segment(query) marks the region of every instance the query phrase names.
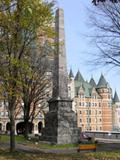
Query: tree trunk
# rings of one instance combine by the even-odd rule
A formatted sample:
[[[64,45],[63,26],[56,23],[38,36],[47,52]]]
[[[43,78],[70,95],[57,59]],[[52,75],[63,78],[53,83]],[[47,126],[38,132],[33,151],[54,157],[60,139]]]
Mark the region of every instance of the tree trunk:
[[[14,152],[15,150],[15,125],[14,112],[13,106],[12,105],[10,112],[10,152]],[[14,105],[14,104],[13,103],[13,105]]]
[[[24,101],[24,128],[25,126],[24,130],[25,129],[24,133],[24,137],[27,138],[28,138],[29,130],[29,120],[30,116],[29,118],[30,110],[30,103],[29,105],[28,100]]]
[[[28,138],[29,130],[29,119],[26,117],[25,116],[24,123],[25,129],[24,133],[24,137],[27,139]]]

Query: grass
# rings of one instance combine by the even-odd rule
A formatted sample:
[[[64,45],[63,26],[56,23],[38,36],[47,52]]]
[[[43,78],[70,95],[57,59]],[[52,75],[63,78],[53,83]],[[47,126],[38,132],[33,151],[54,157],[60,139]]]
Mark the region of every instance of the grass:
[[[9,142],[10,138],[10,136],[8,135],[0,135],[0,141],[1,143],[8,142]],[[16,142],[26,142],[25,138],[23,138],[25,137],[21,135],[19,136],[15,136]]]
[[[15,138],[17,143],[24,143],[25,145],[32,146],[32,147],[37,146],[38,148],[47,149],[62,149],[69,148],[73,148],[77,147],[77,144],[67,144],[61,145],[49,144],[51,143],[47,144],[49,143],[37,142],[38,141],[34,139],[32,139],[29,141],[24,138],[25,137],[21,135],[17,136],[16,134]],[[9,135],[0,135],[0,142],[2,143],[9,142],[10,138]],[[36,146],[36,141],[38,144]]]
[[[113,151],[115,152],[111,151],[109,152],[100,152],[92,153],[94,152],[88,153],[86,153],[87,158],[88,156],[92,158],[93,157],[98,160],[120,160],[120,151]]]
[[[85,153],[81,153],[77,154],[79,153],[71,154],[53,154],[39,153],[35,154],[31,153],[18,152],[10,153],[8,150],[0,149],[0,160],[22,160],[20,159],[25,160],[120,160],[120,153],[118,152],[100,152],[92,153],[94,152]]]
[[[106,151],[98,152],[90,152],[86,153],[82,152],[78,153],[77,152],[73,154],[72,153],[66,154],[60,153],[62,154],[49,154],[40,152],[38,153],[22,152],[18,152],[10,153],[9,150],[2,148],[0,148],[0,160],[34,160],[120,160],[120,153],[119,151],[115,151],[113,152],[109,151],[105,152]],[[77,145],[73,144],[57,145],[41,143],[39,142],[36,146],[35,141],[29,141],[29,142],[25,140],[23,136],[16,136],[16,140],[19,144],[19,142],[26,144],[24,145],[32,146],[33,148],[37,146],[37,148],[48,149],[65,149],[77,147]],[[9,136],[7,135],[2,135],[1,138],[0,143],[8,142],[9,140]]]

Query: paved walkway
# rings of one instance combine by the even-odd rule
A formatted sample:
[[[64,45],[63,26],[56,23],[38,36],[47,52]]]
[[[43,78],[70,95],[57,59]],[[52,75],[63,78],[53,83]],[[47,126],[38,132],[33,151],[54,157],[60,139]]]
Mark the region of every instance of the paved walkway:
[[[35,154],[39,153],[37,154],[42,153],[48,153],[63,154],[68,154],[77,153],[77,148],[67,149],[43,149],[37,148],[37,144],[36,147],[33,147],[27,146],[23,144],[16,144],[16,150],[25,152],[30,153],[37,153]],[[119,150],[120,152],[120,143],[100,143],[100,145],[98,145],[97,150],[98,151],[112,151],[116,150],[114,151]],[[3,148],[9,148],[9,143],[3,143],[1,144],[0,142],[0,147]],[[84,152],[89,152],[87,151],[81,151]]]
[[[120,143],[120,139],[108,139],[100,138],[96,138],[94,139],[100,141],[98,142],[111,143]]]

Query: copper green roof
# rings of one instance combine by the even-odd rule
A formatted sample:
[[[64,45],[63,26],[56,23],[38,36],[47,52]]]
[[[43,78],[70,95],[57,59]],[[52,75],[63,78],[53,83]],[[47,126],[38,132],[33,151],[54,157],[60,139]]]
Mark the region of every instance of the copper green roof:
[[[73,78],[74,76],[72,70],[73,69],[70,69],[69,78]]]
[[[97,85],[97,88],[101,88],[109,86],[108,85],[108,83],[105,79],[102,73],[101,76]]]
[[[115,102],[120,102],[117,92],[115,91],[114,97],[113,100]]]
[[[81,74],[79,70],[78,71],[75,77],[75,81],[85,82],[84,81],[84,79]]]
[[[90,97],[91,95],[92,89],[93,87],[88,83],[84,81],[85,82],[75,81],[75,95],[78,95],[78,90],[79,92],[80,87],[82,87],[84,91],[85,97]]]
[[[96,84],[93,78],[91,78],[89,83],[91,84],[89,85],[93,85],[91,86],[96,87]]]

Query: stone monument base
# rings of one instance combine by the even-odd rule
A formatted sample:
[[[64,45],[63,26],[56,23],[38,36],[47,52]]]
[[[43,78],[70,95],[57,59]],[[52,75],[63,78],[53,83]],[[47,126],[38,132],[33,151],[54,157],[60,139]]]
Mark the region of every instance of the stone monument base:
[[[42,140],[51,142],[52,143],[60,144],[64,144],[77,143],[78,142],[80,130],[79,129],[77,126],[77,121],[76,114],[73,110],[72,112],[72,100],[66,99],[61,99],[63,100],[56,99],[58,100],[50,100],[49,103],[49,112],[46,114],[45,119],[45,128],[43,128],[42,135]]]

